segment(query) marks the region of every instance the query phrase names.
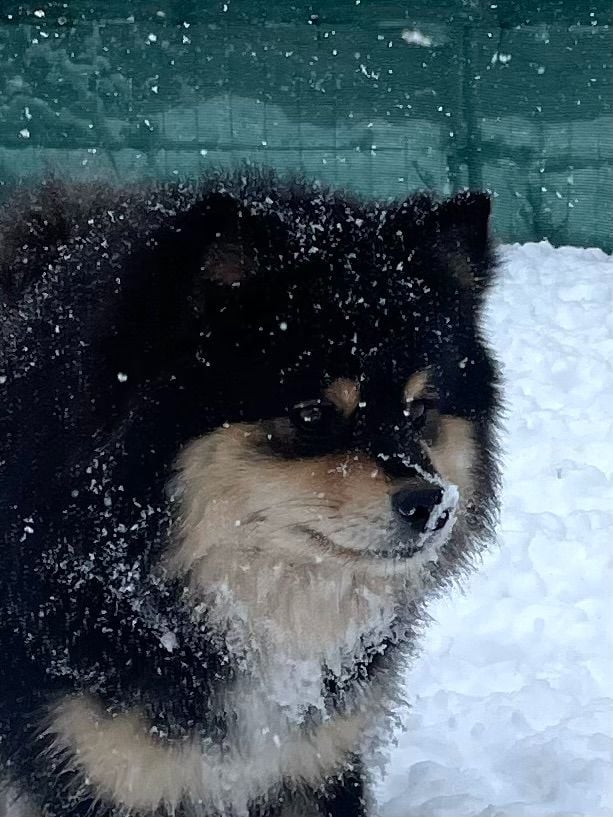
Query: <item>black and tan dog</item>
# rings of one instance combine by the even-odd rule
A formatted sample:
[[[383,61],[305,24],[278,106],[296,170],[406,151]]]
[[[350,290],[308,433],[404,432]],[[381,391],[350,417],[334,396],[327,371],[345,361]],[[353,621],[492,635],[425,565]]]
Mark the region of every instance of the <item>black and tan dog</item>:
[[[397,673],[412,650],[427,600],[466,569],[491,532],[497,482],[495,431],[498,375],[478,329],[481,310],[494,265],[488,234],[489,200],[481,194],[461,194],[437,205],[424,196],[393,204],[361,201],[299,182],[252,172],[208,179],[198,186],[118,190],[50,184],[6,203],[0,215],[2,311],[0,442],[0,639],[0,747],[7,778],[46,817],[185,815],[327,815],[353,817],[368,812],[360,756],[377,742],[395,699]]]

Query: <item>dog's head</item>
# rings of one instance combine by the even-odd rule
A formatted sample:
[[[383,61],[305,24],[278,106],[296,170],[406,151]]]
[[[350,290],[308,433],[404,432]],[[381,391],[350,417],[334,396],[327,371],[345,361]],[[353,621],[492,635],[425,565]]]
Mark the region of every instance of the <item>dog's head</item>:
[[[198,355],[215,372],[215,397],[221,408],[216,429],[188,444],[178,462],[180,535],[171,561],[175,570],[189,572],[198,588],[232,595],[232,605],[250,610],[282,610],[285,623],[302,637],[321,613],[296,602],[304,594],[305,604],[325,607],[327,616],[335,614],[323,599],[327,592],[341,610],[343,594],[358,594],[351,603],[371,607],[368,595],[393,598],[391,607],[419,599],[461,567],[486,535],[494,503],[493,423],[496,409],[496,371],[479,334],[480,310],[494,264],[488,238],[489,200],[483,195],[463,194],[437,205],[424,196],[395,206],[363,205],[332,195],[289,191],[223,199],[224,219],[200,260],[206,276],[206,330]]]

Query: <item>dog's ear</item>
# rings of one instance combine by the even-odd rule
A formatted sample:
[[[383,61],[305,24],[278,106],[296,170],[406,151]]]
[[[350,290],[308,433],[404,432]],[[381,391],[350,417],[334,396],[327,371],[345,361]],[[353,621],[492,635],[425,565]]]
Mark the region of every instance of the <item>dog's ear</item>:
[[[482,293],[491,281],[493,266],[489,230],[489,220],[491,208],[489,195],[483,193],[464,191],[441,203],[432,213],[435,223],[436,238],[435,242],[437,251],[442,254],[446,266],[460,287],[478,294]]]
[[[411,257],[417,253],[428,267],[433,278],[439,280],[441,286],[450,286],[464,293],[476,303],[490,282],[495,268],[489,233],[490,201],[488,194],[465,191],[443,201],[437,201],[425,194],[414,195],[386,214],[382,223],[381,237],[392,246],[400,244],[404,253]]]

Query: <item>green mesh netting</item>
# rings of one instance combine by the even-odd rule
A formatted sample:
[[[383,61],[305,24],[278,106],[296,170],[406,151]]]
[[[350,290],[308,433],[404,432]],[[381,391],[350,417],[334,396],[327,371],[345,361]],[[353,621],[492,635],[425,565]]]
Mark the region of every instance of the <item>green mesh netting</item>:
[[[0,5],[0,186],[32,179],[51,172],[116,180],[194,176],[210,165],[225,165],[248,159],[280,168],[301,169],[310,176],[381,197],[402,195],[419,188],[447,192],[466,186],[489,188],[495,195],[495,227],[502,240],[536,240],[611,247],[610,5],[556,0],[441,1],[329,0],[315,3],[250,0],[134,2],[124,0],[9,3]]]

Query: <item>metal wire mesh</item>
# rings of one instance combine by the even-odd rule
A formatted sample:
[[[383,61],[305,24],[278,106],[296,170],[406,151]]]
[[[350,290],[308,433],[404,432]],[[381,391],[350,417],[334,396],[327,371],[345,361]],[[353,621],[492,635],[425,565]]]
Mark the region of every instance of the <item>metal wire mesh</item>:
[[[572,3],[555,0],[543,4],[459,2],[405,4],[356,0],[320,4],[243,2],[89,3],[76,1],[16,5],[0,21],[0,186],[55,173],[120,180],[196,176],[206,168],[246,160],[302,172],[330,183],[382,197],[401,196],[419,188],[447,192],[467,186],[489,188],[495,196],[495,225],[502,240],[533,240],[596,245],[610,250],[611,150],[609,8],[603,4],[576,12]]]

